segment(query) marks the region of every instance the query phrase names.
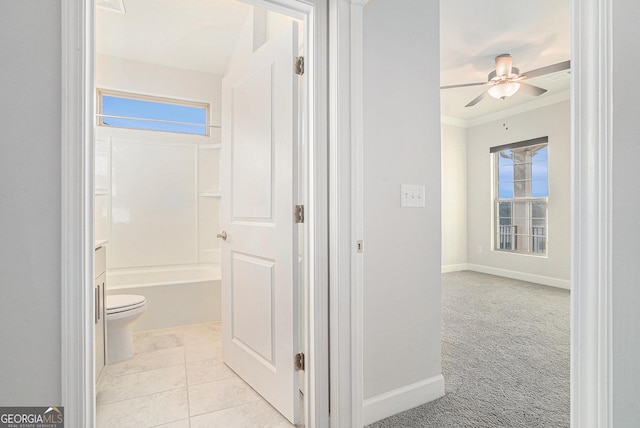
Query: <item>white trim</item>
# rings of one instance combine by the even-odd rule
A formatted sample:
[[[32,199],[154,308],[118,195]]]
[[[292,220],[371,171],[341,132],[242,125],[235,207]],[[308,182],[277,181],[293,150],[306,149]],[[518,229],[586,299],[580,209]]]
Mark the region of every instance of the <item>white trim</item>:
[[[469,264],[467,266],[467,270],[499,276],[509,278],[525,281],[548,286],[570,290],[571,288],[571,281],[567,280],[529,273],[498,268],[483,265]]]
[[[352,416],[354,405],[352,401],[352,327],[350,315],[352,308],[352,217],[352,166],[350,141],[351,137],[350,94],[348,89],[350,76],[349,49],[349,1],[338,0],[331,3],[330,26],[336,30],[329,35],[330,62],[330,101],[329,108],[330,114],[329,179],[330,193],[336,197],[336,204],[330,203],[329,208],[331,241],[339,244],[334,251],[330,251],[330,266],[335,267],[330,274],[330,345],[330,382],[332,386],[331,401],[331,426],[352,426]]]
[[[329,95],[328,90],[328,62],[333,60],[329,55],[327,42],[329,33],[328,16],[329,12],[327,2],[322,0],[315,0],[305,22],[309,62],[305,65],[309,71],[309,104],[314,107],[309,119],[309,129],[314,130],[311,136],[309,156],[313,156],[314,162],[308,163],[308,176],[309,180],[308,205],[312,214],[307,231],[318,240],[307,239],[311,253],[309,270],[311,287],[308,306],[308,348],[310,360],[314,362],[305,376],[309,384],[309,398],[305,416],[308,428],[324,428],[329,426],[329,396],[333,391],[333,387],[329,383],[329,333],[328,324],[337,321],[329,318],[329,276],[336,266],[329,267],[327,254],[337,251],[339,244],[330,237],[327,230],[335,226],[330,223],[326,207],[331,203],[336,203],[337,196],[328,194],[328,134],[329,122],[327,108]],[[288,0],[290,4],[295,1],[302,7],[303,0]],[[311,7],[311,0],[307,0],[307,7]]]
[[[62,83],[61,87],[62,109],[62,178],[61,210],[62,214],[61,260],[62,278],[61,292],[62,404],[67,410],[66,421],[69,427],[95,427],[95,389],[93,381],[93,297],[84,284],[93,284],[93,142],[95,86],[94,81],[94,3],[81,0],[62,0],[61,10],[62,52]],[[260,4],[304,20],[309,43],[307,69],[310,88],[309,104],[313,106],[313,115],[310,119],[313,134],[310,142],[315,164],[310,166],[309,227],[317,239],[309,242],[309,275],[311,286],[309,299],[308,348],[310,365],[305,373],[306,396],[310,404],[305,413],[307,427],[327,428],[329,422],[328,397],[329,390],[328,351],[328,281],[329,269],[327,253],[337,252],[339,243],[333,240],[327,244],[328,216],[326,208],[330,202],[337,205],[334,195],[328,196],[327,148],[328,130],[327,104],[328,8],[324,0],[248,0],[249,3]]]
[[[572,113],[572,270],[573,289],[571,303],[571,426],[583,428],[599,428],[612,427],[612,388],[611,253],[612,137],[612,4],[613,0],[572,0]]]
[[[363,174],[364,116],[363,61],[363,9],[368,0],[352,0],[350,11],[350,53],[351,75],[350,79],[351,93],[351,185],[352,197],[351,206],[352,210],[351,231],[351,266],[352,270],[351,287],[351,341],[352,345],[351,366],[351,393],[353,406],[351,427],[360,427],[364,426],[363,411],[364,400],[363,395],[364,382],[363,363],[364,358],[363,343],[364,332],[363,307],[363,261],[364,253],[358,253],[356,245],[359,240],[364,241],[364,211],[363,188],[364,178]]]
[[[61,222],[61,354],[62,358],[61,377],[61,403],[65,408],[65,422],[68,427],[89,427],[95,425],[94,355],[92,346],[87,349],[86,343],[93,344],[93,294],[89,285],[94,282],[93,267],[93,175],[84,166],[93,162],[93,144],[85,144],[93,138],[93,60],[93,40],[86,37],[92,30],[93,3],[76,0],[61,0],[61,67],[62,71],[61,94]]]
[[[441,115],[441,124],[445,124],[449,125],[463,128],[467,128],[469,127],[468,122],[467,120],[457,118],[443,115]]]
[[[339,205],[330,206],[330,229],[332,233],[331,241],[339,244],[330,251],[331,266],[339,266],[331,275],[330,287],[331,305],[331,330],[330,334],[331,360],[331,426],[362,426],[363,382],[362,333],[363,329],[362,306],[362,254],[357,252],[356,241],[363,239],[362,163],[363,107],[362,84],[362,21],[363,7],[369,0],[330,0],[331,20],[330,48],[331,80],[330,92],[331,132],[330,146],[331,160],[330,187]]]
[[[442,397],[445,393],[445,387],[444,378],[441,374],[431,378],[393,390],[366,400],[363,407],[363,415],[364,424],[367,425],[388,417]]]
[[[441,269],[441,273],[448,273],[469,270],[469,264],[467,263],[460,263],[462,264],[442,265]]]

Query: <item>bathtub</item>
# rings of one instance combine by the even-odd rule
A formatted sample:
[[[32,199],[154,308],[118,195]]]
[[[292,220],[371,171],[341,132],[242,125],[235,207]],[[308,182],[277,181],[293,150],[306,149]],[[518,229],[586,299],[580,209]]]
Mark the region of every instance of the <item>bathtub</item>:
[[[191,324],[211,322],[217,322],[221,321],[220,300],[221,273],[219,265],[196,265],[194,266],[175,266],[171,268],[111,270],[107,271],[106,290],[107,294],[137,294],[145,296],[147,303],[147,309],[144,315],[132,325],[132,331],[143,331],[174,327]]]

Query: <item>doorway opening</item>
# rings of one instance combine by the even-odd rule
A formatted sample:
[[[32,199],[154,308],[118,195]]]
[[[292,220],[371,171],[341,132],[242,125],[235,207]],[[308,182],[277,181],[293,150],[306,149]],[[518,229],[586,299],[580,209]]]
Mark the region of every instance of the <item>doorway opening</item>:
[[[314,181],[307,175],[313,160],[313,133],[308,120],[315,109],[309,104],[311,73],[294,72],[295,57],[304,57],[313,36],[309,13],[280,6],[276,13],[266,1],[256,5],[224,0],[207,4],[230,12],[215,23],[207,22],[201,2],[165,4],[169,9],[164,19],[158,7],[151,14],[142,1],[129,0],[125,13],[97,9],[95,76],[99,107],[105,94],[122,99],[134,97],[162,97],[164,104],[197,103],[209,112],[203,132],[192,135],[174,129],[172,133],[149,131],[148,125],[169,124],[192,127],[189,119],[148,117],[146,109],[130,115],[98,110],[95,132],[95,238],[107,251],[105,296],[96,298],[109,311],[109,295],[138,294],[146,298],[147,311],[134,330],[178,328],[183,324],[222,322],[222,353],[215,354],[292,423],[308,424],[309,412],[309,369],[295,372],[296,356],[307,354],[312,336],[307,315],[312,278],[309,258],[315,254],[310,244],[313,233],[302,221],[294,224],[293,207],[307,207],[307,215],[314,219],[308,188]],[[224,40],[232,49],[223,65],[202,54],[208,49],[221,51]],[[210,46],[201,40],[211,40],[207,25],[218,29],[216,41]],[[234,40],[232,20],[241,23]],[[173,28],[171,13],[183,28]],[[218,67],[217,72],[207,72],[206,67]],[[96,361],[96,377],[101,365]]]
[[[472,10],[471,4],[459,4],[454,8],[443,2],[440,7],[441,35],[442,180],[443,236],[442,243],[443,303],[443,370],[452,395],[479,396],[464,387],[456,388],[456,379],[480,376],[487,380],[485,393],[481,394],[493,407],[519,411],[517,402],[502,401],[496,390],[529,398],[554,426],[568,426],[570,421],[571,321],[570,315],[572,278],[572,179],[571,175],[573,143],[571,88],[573,70],[571,1],[538,3],[527,16],[505,3],[500,17]],[[464,335],[476,338],[472,356],[487,352],[486,362],[466,373],[470,359],[463,344],[474,342]],[[472,313],[474,322],[466,325],[455,310]],[[491,335],[474,330],[477,325],[491,325]],[[529,26],[547,29],[544,35],[523,30]],[[514,25],[505,28],[491,24],[506,19]],[[485,287],[482,300],[467,297]],[[505,367],[501,374],[487,375],[495,366]],[[471,28],[469,23],[477,19],[487,25]],[[472,304],[451,305],[452,303],[481,302],[479,310]],[[510,292],[521,294],[514,304]],[[533,306],[536,296],[541,296],[541,303]],[[517,368],[526,360],[525,369]]]

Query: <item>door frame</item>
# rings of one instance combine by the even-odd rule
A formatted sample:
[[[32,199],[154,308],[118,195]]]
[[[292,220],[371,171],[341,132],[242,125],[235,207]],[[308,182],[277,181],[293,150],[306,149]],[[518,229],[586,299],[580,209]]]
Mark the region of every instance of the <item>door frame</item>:
[[[572,147],[571,196],[572,200],[571,275],[571,343],[570,418],[572,427],[587,428],[613,427],[612,378],[612,281],[611,266],[612,238],[611,226],[612,166],[612,40],[612,0],[571,0],[571,83]],[[352,227],[350,309],[351,366],[348,375],[351,380],[352,426],[363,426],[363,257],[355,250],[355,243],[363,238],[363,202],[362,197],[363,143],[363,26],[364,8],[370,0],[338,0],[336,31],[343,30],[340,42],[330,45],[339,58],[350,58],[349,64],[340,63],[337,75],[343,91],[351,94],[345,102],[335,97],[338,118],[342,120],[338,133],[345,132],[351,136],[350,157]],[[332,293],[332,304],[338,294]]]
[[[95,65],[95,6],[93,1],[77,0],[61,0],[61,100],[61,215],[61,403],[66,409],[66,422],[69,427],[95,426],[95,410],[93,308],[92,288],[86,284],[93,284],[94,222],[93,188],[94,184]],[[336,243],[329,238],[329,216],[326,207],[334,202],[328,193],[328,79],[328,0],[247,0],[247,2],[303,20],[307,43],[306,68],[309,88],[307,109],[309,113],[310,131],[308,146],[308,192],[306,204],[308,244],[308,298],[305,324],[306,334],[307,368],[305,372],[305,426],[322,428],[329,426],[329,313],[328,309],[329,253],[336,250]]]

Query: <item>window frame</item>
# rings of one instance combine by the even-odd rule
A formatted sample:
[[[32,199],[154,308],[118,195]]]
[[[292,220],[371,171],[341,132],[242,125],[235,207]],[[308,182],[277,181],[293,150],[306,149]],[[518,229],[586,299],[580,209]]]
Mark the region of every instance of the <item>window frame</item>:
[[[548,206],[549,196],[549,165],[548,136],[490,148],[493,175],[492,232],[492,251],[538,257],[548,257],[549,228]],[[528,179],[531,183],[528,196],[516,196],[514,191],[512,198],[500,198],[500,172],[499,153],[508,150],[517,151],[535,146],[543,146],[547,148],[547,157],[546,161],[547,171],[546,181],[547,185],[546,196],[532,196],[533,182],[533,175]],[[514,227],[515,203],[525,203],[527,212],[525,219],[528,224],[527,233],[510,232],[506,234],[501,232],[500,220],[507,217],[500,217],[500,203],[510,203],[510,227]],[[544,202],[544,234],[538,235],[533,233],[533,205],[537,202]],[[517,242],[518,238],[527,240],[527,251],[517,250]],[[501,248],[503,241],[509,241],[511,249]],[[534,247],[543,245],[545,251],[534,251]],[[500,239],[504,236],[510,236],[507,240]],[[535,238],[540,236],[544,238],[541,240]],[[514,173],[513,182],[517,181]],[[529,163],[533,165],[533,158]]]
[[[204,137],[211,137],[211,104],[206,102],[191,101],[187,100],[121,91],[102,88],[96,88],[96,125],[101,127],[127,129],[139,131],[164,132],[168,133]],[[120,98],[180,106],[203,108],[205,111],[206,119],[204,124],[156,119],[106,115],[103,114],[103,97],[106,96]],[[156,122],[168,124],[175,124],[199,127],[204,127],[204,133],[201,134],[178,131],[140,128],[123,126],[111,125],[104,123],[104,117],[118,118],[148,122]]]

